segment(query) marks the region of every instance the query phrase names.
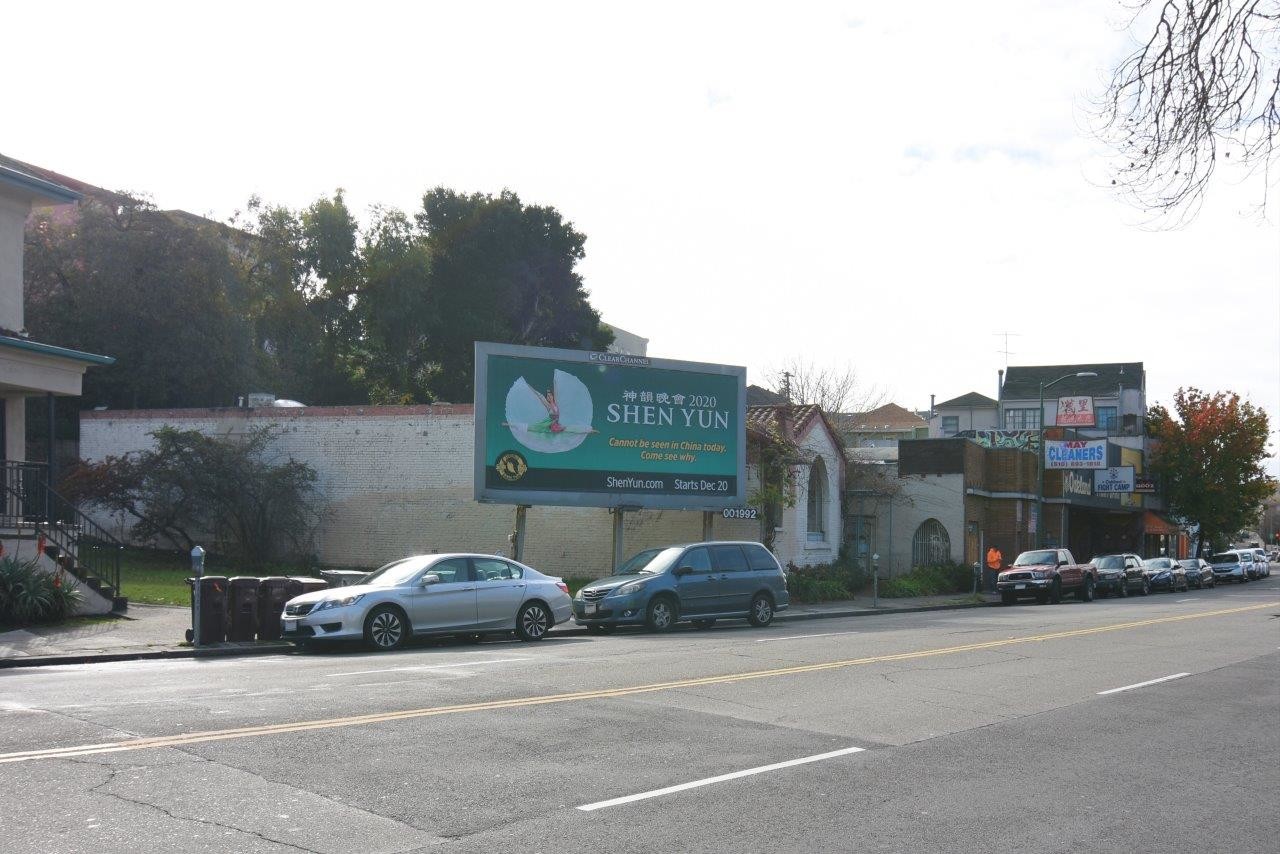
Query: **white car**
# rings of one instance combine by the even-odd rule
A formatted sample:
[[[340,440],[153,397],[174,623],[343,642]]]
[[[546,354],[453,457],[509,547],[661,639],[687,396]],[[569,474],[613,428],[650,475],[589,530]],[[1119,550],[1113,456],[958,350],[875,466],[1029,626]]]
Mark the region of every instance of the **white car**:
[[[411,636],[453,634],[472,641],[484,633],[514,631],[523,641],[541,640],[555,625],[568,621],[573,613],[567,586],[560,578],[547,576],[530,567],[500,556],[476,554],[432,554],[404,558],[379,568],[354,585],[308,593],[287,601],[281,616],[283,638],[306,644],[322,641],[362,639],[375,650],[394,650]]]

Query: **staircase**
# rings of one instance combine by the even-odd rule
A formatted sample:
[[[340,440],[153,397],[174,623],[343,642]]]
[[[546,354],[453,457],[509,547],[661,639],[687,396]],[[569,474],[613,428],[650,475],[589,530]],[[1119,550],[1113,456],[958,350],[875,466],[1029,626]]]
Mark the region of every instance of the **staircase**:
[[[127,610],[127,599],[120,591],[120,563],[123,544],[48,485],[47,466],[39,463],[0,462],[0,531],[13,533],[17,536],[44,536],[45,554],[86,586],[111,602],[113,611]]]

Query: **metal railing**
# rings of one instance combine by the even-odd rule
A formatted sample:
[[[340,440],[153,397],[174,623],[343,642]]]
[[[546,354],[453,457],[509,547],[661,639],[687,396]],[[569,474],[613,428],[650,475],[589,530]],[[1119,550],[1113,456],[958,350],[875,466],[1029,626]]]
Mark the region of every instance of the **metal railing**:
[[[47,465],[41,463],[19,462],[2,462],[0,466],[0,528],[18,530],[29,529],[46,537],[46,541],[74,561],[76,574],[83,577],[92,577],[111,587],[115,595],[120,595],[120,570],[122,543],[49,486]]]

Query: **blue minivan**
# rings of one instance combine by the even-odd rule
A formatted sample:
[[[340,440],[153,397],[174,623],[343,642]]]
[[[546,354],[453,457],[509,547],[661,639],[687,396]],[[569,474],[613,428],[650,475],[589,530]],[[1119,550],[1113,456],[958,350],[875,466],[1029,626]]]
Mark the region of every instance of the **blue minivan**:
[[[721,618],[745,618],[754,626],[767,626],[789,603],[786,578],[776,558],[758,542],[719,541],[677,545],[640,552],[621,566],[617,574],[587,584],[572,598],[575,620],[594,633],[604,633],[619,625],[643,625],[654,631],[666,631],[682,620],[691,622],[695,628],[708,628]]]

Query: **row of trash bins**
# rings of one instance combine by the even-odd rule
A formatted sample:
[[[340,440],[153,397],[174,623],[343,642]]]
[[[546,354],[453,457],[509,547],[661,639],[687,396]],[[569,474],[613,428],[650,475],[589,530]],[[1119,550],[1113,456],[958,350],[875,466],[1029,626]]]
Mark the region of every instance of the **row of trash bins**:
[[[331,587],[347,586],[365,575],[361,571],[322,571],[324,578],[304,577],[204,576],[200,577],[200,644],[262,640],[279,640],[281,636],[281,616],[286,602],[299,595]],[[187,578],[193,590],[192,603],[193,628],[186,633],[188,642],[193,640],[195,623],[194,578]]]

